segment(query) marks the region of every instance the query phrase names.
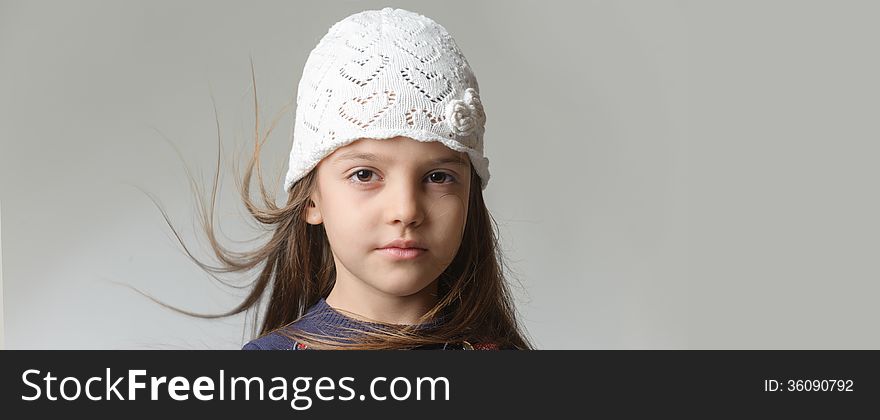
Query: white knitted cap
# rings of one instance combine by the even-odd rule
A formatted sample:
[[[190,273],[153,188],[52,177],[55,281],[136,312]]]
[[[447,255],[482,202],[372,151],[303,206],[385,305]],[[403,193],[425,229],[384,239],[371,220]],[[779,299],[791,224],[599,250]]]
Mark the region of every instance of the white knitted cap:
[[[362,138],[387,139],[402,136],[425,142],[437,140],[454,151],[467,152],[484,190],[489,180],[488,159],[483,156],[483,137],[486,118],[480,99],[477,81],[467,61],[445,28],[427,17],[401,9],[383,8],[354,14],[333,25],[308,56],[298,88],[296,113],[292,134],[292,146],[285,184],[286,191],[334,150]]]

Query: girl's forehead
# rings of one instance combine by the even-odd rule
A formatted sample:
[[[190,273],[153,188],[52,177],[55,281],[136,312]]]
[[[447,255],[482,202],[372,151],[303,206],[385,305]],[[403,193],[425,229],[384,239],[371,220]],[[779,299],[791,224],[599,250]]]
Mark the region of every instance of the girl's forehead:
[[[375,139],[365,138],[357,140],[347,145],[337,148],[334,152],[327,156],[327,160],[340,161],[358,159],[377,160],[432,160],[440,158],[458,159],[463,162],[467,160],[465,153],[453,150],[441,143],[436,141],[424,142],[401,136],[387,139]]]

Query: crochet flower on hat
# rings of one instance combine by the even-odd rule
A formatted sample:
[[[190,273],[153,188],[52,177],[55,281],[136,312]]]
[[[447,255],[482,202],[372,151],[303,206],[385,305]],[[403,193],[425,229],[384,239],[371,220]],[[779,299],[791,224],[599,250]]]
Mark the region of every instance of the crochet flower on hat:
[[[469,136],[478,132],[484,128],[486,118],[478,92],[474,88],[469,88],[465,90],[463,99],[451,100],[447,105],[445,114],[447,123],[455,135],[464,136]]]

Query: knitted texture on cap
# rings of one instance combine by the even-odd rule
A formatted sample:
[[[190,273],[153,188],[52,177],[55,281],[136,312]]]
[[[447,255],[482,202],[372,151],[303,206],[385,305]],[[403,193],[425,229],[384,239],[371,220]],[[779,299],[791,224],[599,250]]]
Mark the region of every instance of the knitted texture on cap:
[[[364,11],[347,17],[333,25],[308,56],[298,88],[296,114],[292,134],[292,146],[285,186],[286,191],[334,150],[362,138],[387,139],[402,136],[424,142],[437,141],[455,151],[467,153],[484,189],[489,181],[488,159],[483,156],[483,137],[486,118],[480,98],[477,81],[467,61],[445,28],[425,16],[399,9],[386,8],[381,10]]]

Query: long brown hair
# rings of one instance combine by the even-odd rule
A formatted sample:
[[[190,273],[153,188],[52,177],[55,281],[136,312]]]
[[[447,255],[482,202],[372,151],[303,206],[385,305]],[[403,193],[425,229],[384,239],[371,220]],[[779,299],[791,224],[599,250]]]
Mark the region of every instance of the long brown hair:
[[[271,232],[270,241],[249,252],[235,252],[224,247],[215,237],[214,212],[220,168],[220,149],[209,206],[196,190],[201,224],[221,266],[213,267],[202,262],[191,253],[159,203],[153,200],[189,258],[208,273],[245,272],[258,267],[259,272],[252,284],[252,289],[240,304],[227,312],[219,314],[199,314],[174,307],[145,294],[149,298],[174,311],[201,318],[221,318],[259,308],[265,295],[269,295],[258,336],[262,336],[276,331],[312,348],[379,349],[396,349],[466,340],[472,342],[491,342],[502,348],[533,349],[532,345],[517,322],[515,306],[503,271],[504,259],[499,248],[497,225],[486,207],[480,186],[480,179],[472,167],[469,206],[463,238],[457,254],[438,280],[438,303],[421,318],[420,324],[442,316],[444,321],[434,328],[424,329],[394,326],[363,332],[354,342],[337,340],[326,336],[317,336],[285,327],[301,318],[320,299],[328,296],[335,283],[335,265],[323,225],[311,225],[302,217],[316,186],[316,168],[290,187],[285,205],[279,207],[264,186],[260,164],[260,149],[273,130],[284,110],[278,114],[261,140],[255,78],[251,62],[255,110],[254,149],[241,182],[238,186],[242,201],[251,216]],[[250,191],[253,172],[257,174],[261,203],[252,201]],[[255,333],[258,321],[255,316],[253,327]],[[229,284],[211,274],[220,282]]]

